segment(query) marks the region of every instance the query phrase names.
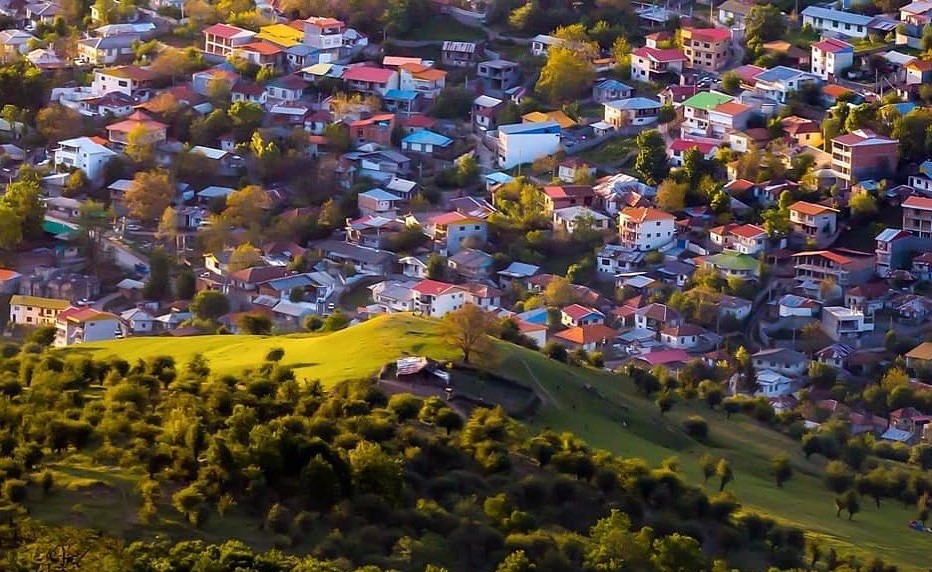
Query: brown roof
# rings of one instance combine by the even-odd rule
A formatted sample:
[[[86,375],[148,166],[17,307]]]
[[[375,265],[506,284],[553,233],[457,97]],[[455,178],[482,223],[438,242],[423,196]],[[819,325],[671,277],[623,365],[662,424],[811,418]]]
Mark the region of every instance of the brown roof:
[[[257,284],[280,278],[290,273],[286,268],[279,266],[259,266],[244,269],[231,273],[231,277],[235,280],[253,284]]]
[[[671,214],[657,209],[641,207],[627,207],[621,210],[621,214],[638,222],[669,220],[674,220],[675,217]]]
[[[799,212],[806,215],[814,216],[822,214],[826,212],[837,212],[836,210],[829,207],[803,201],[798,201],[790,205],[789,210]]]

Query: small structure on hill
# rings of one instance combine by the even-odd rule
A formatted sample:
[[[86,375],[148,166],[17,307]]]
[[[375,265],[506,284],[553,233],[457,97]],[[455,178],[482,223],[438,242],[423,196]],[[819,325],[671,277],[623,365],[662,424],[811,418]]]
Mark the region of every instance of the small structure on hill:
[[[443,381],[444,385],[450,385],[451,379],[449,372],[447,372],[442,363],[423,356],[407,357],[396,359],[396,376],[399,381],[415,384],[422,383],[436,383],[438,379]]]

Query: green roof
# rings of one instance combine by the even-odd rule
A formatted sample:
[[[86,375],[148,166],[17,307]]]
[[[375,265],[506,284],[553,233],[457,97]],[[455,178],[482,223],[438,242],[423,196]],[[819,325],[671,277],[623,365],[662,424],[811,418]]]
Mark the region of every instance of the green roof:
[[[732,252],[724,252],[722,253],[708,256],[704,259],[709,263],[726,270],[733,270],[758,271],[760,263],[755,257],[743,254]]]
[[[733,100],[734,98],[731,96],[724,94],[709,92],[701,92],[694,95],[685,101],[683,105],[701,109],[708,111],[722,104]]]
[[[57,237],[67,237],[76,231],[77,227],[68,224],[64,222],[45,219],[42,226],[44,232]]]

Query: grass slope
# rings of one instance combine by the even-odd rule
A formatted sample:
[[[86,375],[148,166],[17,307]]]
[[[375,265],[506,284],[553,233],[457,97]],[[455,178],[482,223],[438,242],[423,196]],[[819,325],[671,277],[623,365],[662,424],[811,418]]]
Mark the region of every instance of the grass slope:
[[[703,481],[695,461],[703,452],[729,459],[737,479],[728,487],[746,507],[799,527],[813,537],[842,551],[879,556],[907,571],[927,567],[932,540],[906,529],[915,512],[888,500],[877,510],[868,498],[853,521],[835,517],[832,494],[821,483],[822,459],[805,460],[798,443],[738,415],[727,421],[723,413],[710,410],[701,403],[677,403],[671,412],[662,417],[654,404],[640,396],[626,379],[603,371],[576,369],[548,359],[542,354],[500,342],[500,357],[492,370],[523,382],[541,392],[547,404],[529,425],[573,432],[594,446],[622,455],[643,457],[656,464],[669,456],[679,456],[681,469],[693,483]],[[406,315],[385,316],[333,334],[314,336],[265,337],[253,336],[211,336],[191,338],[139,338],[86,346],[70,351],[91,352],[96,359],[116,355],[129,360],[170,354],[181,364],[198,352],[208,357],[213,371],[233,373],[255,366],[273,346],[285,348],[284,363],[295,367],[299,378],[319,379],[326,384],[374,374],[383,364],[402,355],[429,355],[436,358],[458,357],[437,338],[437,323]],[[779,453],[790,454],[795,474],[782,490],[776,488],[769,472],[770,458]],[[710,443],[704,446],[688,437],[680,428],[683,418],[701,414],[710,425]],[[718,484],[712,478],[706,486],[710,493],[717,492]]]

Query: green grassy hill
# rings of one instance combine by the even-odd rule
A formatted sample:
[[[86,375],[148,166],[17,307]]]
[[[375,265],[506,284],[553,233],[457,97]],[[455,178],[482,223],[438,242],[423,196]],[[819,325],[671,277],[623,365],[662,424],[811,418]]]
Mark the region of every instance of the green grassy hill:
[[[932,538],[906,529],[915,512],[889,500],[878,509],[866,498],[854,521],[834,517],[833,496],[821,483],[822,459],[805,460],[799,444],[740,415],[726,421],[724,414],[699,403],[678,403],[662,418],[656,406],[636,393],[632,383],[620,376],[596,370],[575,368],[547,359],[543,354],[500,342],[500,358],[493,368],[497,373],[519,380],[538,390],[546,404],[529,425],[571,431],[595,446],[623,455],[642,457],[656,463],[670,456],[679,456],[681,468],[694,483],[703,481],[695,459],[704,452],[729,459],[735,471],[735,481],[728,487],[746,507],[799,527],[828,546],[869,556],[876,555],[909,571],[927,568],[932,547]],[[201,352],[216,372],[234,372],[256,366],[273,346],[285,348],[284,364],[294,367],[299,379],[319,379],[326,384],[371,375],[386,363],[402,355],[426,355],[440,359],[458,357],[437,338],[437,323],[410,316],[391,314],[333,334],[278,337],[242,336],[210,336],[190,338],[140,338],[85,346],[67,351],[90,352],[96,359],[115,354],[129,361],[161,355],[172,355],[180,364]],[[779,453],[790,454],[795,476],[781,489],[777,489],[769,473],[770,458]],[[689,437],[680,429],[683,418],[700,414],[710,423],[710,445],[702,445]],[[717,482],[709,481],[708,488],[717,490]]]

